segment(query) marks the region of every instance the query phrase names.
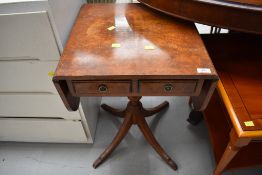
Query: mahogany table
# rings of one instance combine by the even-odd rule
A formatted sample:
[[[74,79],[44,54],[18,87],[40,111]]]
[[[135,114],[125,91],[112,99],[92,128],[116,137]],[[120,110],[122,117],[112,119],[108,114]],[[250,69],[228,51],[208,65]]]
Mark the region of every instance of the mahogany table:
[[[146,139],[166,163],[175,170],[177,169],[176,163],[172,160],[158,143],[146,122],[145,117],[148,117],[160,111],[168,106],[168,102],[164,102],[158,106],[152,109],[144,109],[140,100],[142,96],[191,96],[196,110],[200,111],[205,109],[217,83],[218,76],[210,59],[206,51],[203,43],[193,23],[177,20],[169,16],[163,15],[140,4],[94,4],[83,6],[76,21],[64,51],[58,65],[53,81],[64,103],[68,110],[77,110],[81,96],[125,96],[129,98],[129,102],[126,109],[122,111],[111,107],[105,104],[101,105],[103,109],[114,114],[119,117],[125,118],[117,134],[109,146],[93,164],[94,168],[100,165],[114,150],[124,137],[133,124],[137,124]]]

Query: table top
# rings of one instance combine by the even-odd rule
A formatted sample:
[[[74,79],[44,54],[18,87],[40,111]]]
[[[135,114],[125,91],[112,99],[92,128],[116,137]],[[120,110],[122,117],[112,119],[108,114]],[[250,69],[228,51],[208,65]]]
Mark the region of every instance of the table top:
[[[218,27],[226,28],[239,31],[260,34],[262,34],[262,0],[185,0],[175,0],[171,1],[167,0],[137,0],[150,7],[170,15],[174,16],[188,20],[205,24]]]
[[[224,1],[235,2],[246,5],[261,6],[262,5],[262,1],[260,0],[221,0],[219,1]]]
[[[179,20],[151,9],[141,4],[87,4],[82,7],[74,26],[57,68],[54,79],[90,79],[99,77],[116,78],[140,77],[149,78],[184,78],[217,79],[217,74],[201,39],[193,23]],[[210,73],[198,71],[198,68],[210,69]],[[120,44],[120,47],[112,47],[113,43]],[[110,30],[107,29],[112,26],[117,28]]]
[[[238,34],[233,35],[207,36],[203,38],[218,72],[221,81],[231,103],[235,113],[239,121],[231,121],[234,122],[238,122],[244,131],[262,130],[262,77],[262,59],[261,61],[262,55],[261,49],[257,46],[262,44],[262,37],[254,36],[250,36]],[[248,122],[251,121],[255,124],[252,126],[248,125],[244,122]],[[235,47],[236,43],[238,43],[238,47]]]

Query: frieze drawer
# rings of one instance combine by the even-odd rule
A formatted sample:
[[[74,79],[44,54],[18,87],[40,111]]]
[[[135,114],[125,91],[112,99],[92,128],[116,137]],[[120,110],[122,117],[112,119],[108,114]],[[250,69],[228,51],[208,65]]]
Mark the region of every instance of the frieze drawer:
[[[120,95],[118,96],[129,94],[127,93],[131,93],[131,81],[73,81],[73,93],[78,96],[83,96],[87,95],[94,96],[98,95],[101,96],[105,96]]]
[[[197,94],[201,88],[202,84],[203,83],[198,83],[198,81],[196,80],[140,80],[139,83],[139,92],[144,95],[152,95],[150,94],[159,95],[168,95],[166,96],[173,95],[179,95],[183,96],[184,95],[197,95]]]

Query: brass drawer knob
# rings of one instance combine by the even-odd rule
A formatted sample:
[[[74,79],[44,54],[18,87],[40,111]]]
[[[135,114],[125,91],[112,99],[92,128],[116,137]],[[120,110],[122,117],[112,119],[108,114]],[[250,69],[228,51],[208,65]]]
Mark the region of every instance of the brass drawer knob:
[[[102,84],[103,85],[99,85],[98,90],[100,92],[104,93],[108,91],[108,90],[107,86]]]
[[[171,92],[173,89],[173,85],[171,84],[168,84],[164,85],[164,88],[165,92]]]

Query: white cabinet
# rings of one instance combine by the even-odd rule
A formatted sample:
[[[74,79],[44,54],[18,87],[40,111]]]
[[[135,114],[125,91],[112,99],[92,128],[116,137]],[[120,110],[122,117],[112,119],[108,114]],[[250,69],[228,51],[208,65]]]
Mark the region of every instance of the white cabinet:
[[[58,119],[33,119],[35,118],[27,119],[20,119],[0,118],[0,140],[8,141],[35,142],[59,142],[72,143],[86,143],[88,139],[83,129],[81,121],[60,120]]]
[[[81,6],[86,0],[2,0],[0,3],[0,141],[47,142],[92,143],[94,138],[99,107],[101,98],[82,98],[80,107],[78,111],[72,112],[67,111],[62,102],[52,82],[52,72],[54,72],[73,24]]]
[[[4,93],[1,95],[0,93],[0,116],[7,118],[16,117],[16,118],[21,117],[30,118],[34,117],[49,118],[59,118],[64,119],[81,120],[81,118],[79,112],[68,112],[59,96],[59,95],[35,93]]]
[[[57,94],[57,92],[52,82],[52,74],[55,70],[58,63],[58,61],[0,61],[0,77],[1,83],[0,88],[0,92],[8,92],[6,93],[16,92],[27,93],[25,92],[44,93],[50,93]]]
[[[0,61],[4,61],[29,60],[59,60],[59,52],[58,48],[51,25],[49,21],[47,12],[34,12],[32,13],[8,14],[0,14],[0,36],[1,40],[0,55]]]

